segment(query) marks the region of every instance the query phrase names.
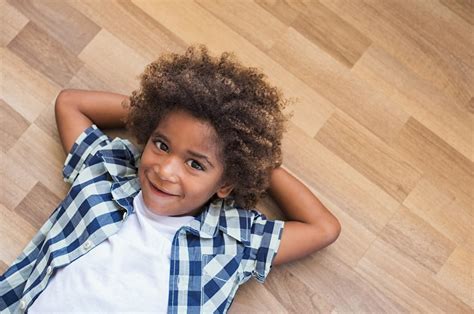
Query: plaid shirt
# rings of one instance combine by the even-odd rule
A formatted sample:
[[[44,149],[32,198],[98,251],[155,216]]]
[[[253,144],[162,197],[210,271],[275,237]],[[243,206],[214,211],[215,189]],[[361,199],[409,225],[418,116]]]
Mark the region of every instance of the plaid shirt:
[[[137,171],[141,155],[131,142],[125,139],[108,137],[93,124],[78,137],[66,159],[63,170],[64,180],[72,184],[70,191],[19,256],[0,278],[0,312],[5,313],[21,313],[26,311],[47,285],[49,280],[56,270],[67,265],[86,253],[119,230],[129,214],[134,214],[133,199],[140,189]],[[192,313],[227,312],[232,302],[238,287],[252,277],[263,283],[271,268],[271,263],[279,247],[284,221],[267,220],[265,216],[255,210],[249,210],[231,206],[220,200],[206,204],[201,214],[177,231],[172,242],[169,282],[168,313]]]

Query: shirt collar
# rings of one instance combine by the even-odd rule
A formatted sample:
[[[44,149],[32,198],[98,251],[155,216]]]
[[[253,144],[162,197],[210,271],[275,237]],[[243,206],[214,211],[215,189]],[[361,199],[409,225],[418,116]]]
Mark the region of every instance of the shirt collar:
[[[246,245],[250,245],[250,238],[251,212],[247,210],[236,207],[231,202],[230,204],[223,199],[217,199],[213,201],[210,201],[206,207],[190,224],[191,232],[196,233],[203,238],[214,238],[220,230],[230,236]]]
[[[134,211],[133,201],[135,196],[139,193],[140,189],[140,184],[137,176],[131,179],[124,179],[121,181],[115,181],[112,185],[110,190],[113,198],[119,205],[126,209],[128,215],[132,214]]]
[[[141,189],[137,174],[140,161],[140,153],[131,142],[125,139],[116,138],[109,143],[107,149],[102,149],[97,153],[100,157],[105,168],[113,180],[110,191],[114,200],[126,210],[128,215],[132,214],[134,210],[133,205],[133,200],[140,190]]]

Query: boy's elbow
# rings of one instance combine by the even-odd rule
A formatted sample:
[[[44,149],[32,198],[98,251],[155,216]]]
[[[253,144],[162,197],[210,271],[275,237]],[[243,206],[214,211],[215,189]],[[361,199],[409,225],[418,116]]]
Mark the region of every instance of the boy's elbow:
[[[70,98],[70,90],[66,89],[62,89],[58,94],[55,101],[55,106],[56,108],[61,104],[68,102],[68,98]]]
[[[67,91],[65,90],[61,90],[57,96],[55,102],[55,107],[54,105],[56,120],[57,120],[60,113],[63,109],[65,105],[64,104],[66,101],[68,96],[67,95]]]
[[[328,243],[330,244],[336,241],[338,238],[341,232],[341,225],[339,221],[335,218],[325,224],[325,232]]]
[[[335,220],[332,232],[331,233],[332,239],[333,237],[333,242],[336,241],[339,236],[341,232],[342,227],[341,226],[340,222],[336,219]]]
[[[75,94],[73,89],[63,89],[57,94],[55,102],[54,111],[57,125],[63,118],[64,120],[64,116],[68,116],[71,114],[71,110],[78,111],[77,100],[77,94]]]

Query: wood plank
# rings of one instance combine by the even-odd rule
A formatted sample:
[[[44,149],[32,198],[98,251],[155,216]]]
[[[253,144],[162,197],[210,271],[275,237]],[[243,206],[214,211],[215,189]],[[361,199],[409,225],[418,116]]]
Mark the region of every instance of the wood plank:
[[[36,229],[39,230],[41,227],[47,220],[56,207],[61,203],[61,199],[53,193],[45,186],[41,182],[37,182],[33,187],[28,194],[24,197],[22,201],[14,210],[15,212]]]
[[[119,93],[124,92],[115,86],[111,86],[98,76],[101,76],[93,71],[95,70],[86,63],[74,76],[68,84],[67,87],[72,88],[92,90],[98,90],[109,91]]]
[[[0,204],[0,221],[2,222],[0,225],[0,259],[8,265],[11,265],[13,262],[23,250],[25,246],[29,243],[37,231],[37,230],[17,214],[7,208],[2,204]]]
[[[435,273],[439,271],[456,247],[455,243],[451,241],[440,233],[428,223],[405,207],[402,207],[379,234],[379,238],[397,248],[399,252],[411,258],[422,265],[427,269]]]
[[[289,264],[292,268],[293,275],[323,298],[329,303],[335,305],[335,309],[331,313],[360,313],[373,312],[380,313],[382,312],[395,313],[406,311],[397,301],[382,293],[382,290],[368,280],[363,277],[351,267],[329,254],[323,254],[326,248],[305,258]]]
[[[417,168],[412,166],[405,160],[394,150],[356,122],[343,114],[336,112],[319,131],[315,137],[323,145],[344,160],[359,172],[365,176],[371,181],[376,184],[401,203],[415,186],[421,177],[422,173]]]
[[[0,150],[3,152],[7,152],[10,148],[28,127],[30,123],[17,112],[8,104],[2,99],[0,99],[0,118],[1,116],[0,125]]]
[[[351,267],[355,267],[371,244],[377,237],[377,235],[364,226],[364,219],[359,216],[353,217],[333,202],[332,197],[328,197],[312,187],[313,183],[311,182],[307,182],[299,175],[288,169],[284,162],[283,168],[291,174],[299,179],[313,194],[317,196],[325,207],[329,209],[331,213],[336,216],[342,226],[342,230],[336,242],[325,248],[325,254],[331,254]],[[286,220],[284,215],[279,215],[274,219],[281,219]],[[264,212],[269,212],[265,207]],[[279,211],[277,208],[275,211]]]
[[[70,51],[72,54],[77,56],[82,50],[100,30],[100,27],[89,19],[84,15],[63,1],[48,0],[44,0],[40,2],[32,0],[7,0],[9,4],[14,7],[51,37],[61,44],[62,47]]]
[[[472,293],[474,290],[474,253],[462,246],[456,248],[447,261],[436,275],[435,280],[440,283],[472,308],[474,308],[474,294]]]
[[[37,182],[37,181],[31,174],[28,168],[25,168],[18,164],[16,160],[8,156],[2,152],[0,152],[0,171],[2,178],[0,181],[0,205],[12,210],[16,207],[29,192]]]
[[[447,7],[456,14],[458,15],[467,22],[472,25],[474,25],[474,2],[471,0],[440,0],[440,3]]]
[[[472,142],[469,134],[473,133],[474,120],[473,109],[467,104],[458,103],[452,98],[447,96],[396,59],[375,43],[366,52],[353,68],[352,72],[375,88],[382,91],[415,119],[422,123],[470,160],[474,160],[474,153],[472,149]]]
[[[128,92],[123,90],[122,84],[117,84],[106,75],[96,73],[96,71],[85,64],[76,74],[67,85],[66,87],[69,88],[115,92],[121,94],[128,95]],[[39,127],[59,143],[61,143],[58,132],[54,116],[54,106],[49,106],[45,108],[35,123]],[[136,147],[140,147],[130,133],[126,129],[120,128],[115,129],[108,129],[102,130],[104,133],[113,138],[115,137],[128,138]],[[105,79],[114,86],[111,86],[102,79]],[[106,71],[110,71],[110,69],[106,69]]]
[[[318,191],[318,195],[323,195],[331,200],[339,208],[359,222],[368,230],[377,234],[386,224],[395,211],[399,208],[399,202],[375,184],[369,180],[317,141],[304,135],[297,127],[290,125],[287,133],[283,140],[284,165],[308,185]]]
[[[398,26],[402,29],[410,32],[417,37],[423,38],[444,53],[453,61],[452,63],[460,66],[459,69],[463,69],[462,63],[474,70],[474,37],[473,39],[474,26],[467,23],[445,7],[438,1],[408,1],[402,2],[394,0],[389,0],[381,2],[374,0],[365,0],[367,4],[377,8],[381,14],[380,15],[389,17],[388,22]],[[471,78],[470,82],[472,82],[473,74],[465,73]],[[466,67],[465,71],[470,71]]]
[[[138,54],[106,30],[102,30],[97,35],[80,54],[79,58],[88,66],[88,70],[92,71],[97,78],[104,82],[115,90],[119,90],[123,94],[129,94],[139,86],[139,82],[138,75],[142,73],[149,61]],[[109,47],[115,47],[112,49]]]
[[[225,24],[261,50],[265,51],[269,49],[279,37],[288,27],[277,19],[274,16],[252,1],[233,1],[197,0],[196,2],[219,19]]]
[[[265,312],[274,313],[287,313],[287,310],[283,306],[266,288],[266,286],[251,278],[251,279],[241,286],[238,289],[232,304],[228,312],[229,314],[246,313],[267,313]]]
[[[0,29],[0,46],[5,47],[20,31],[29,21],[24,15],[12,6],[8,4],[6,0],[0,0],[0,9],[2,22],[2,26]]]
[[[472,162],[448,145],[441,139],[423,125],[411,117],[400,132],[399,136],[394,141],[392,147],[400,153],[407,160],[413,165],[428,175],[432,176],[437,175],[442,177],[468,196],[472,197],[472,193],[474,184],[473,175],[473,162]]]
[[[53,82],[60,86],[66,85],[67,83],[83,64],[73,53],[63,47],[61,43],[56,40],[36,24],[30,21],[13,40],[9,43],[7,47],[32,67],[36,69]]]
[[[71,185],[63,181],[62,173],[64,161],[64,153],[61,145],[46,134],[33,123],[29,127],[11,149],[7,153],[8,158],[15,161],[21,167],[28,170],[32,177],[39,181],[43,184],[59,198],[64,198]]]
[[[9,50],[4,48],[0,48],[0,58],[3,60],[2,65],[2,81],[1,98],[29,122],[33,122],[41,112],[47,103],[52,101],[60,91],[60,86],[49,80],[43,75],[37,71]]]
[[[45,107],[38,117],[34,122],[35,125],[42,130],[42,131],[56,142],[62,145],[60,137],[58,131],[55,116],[55,110],[54,106],[55,100],[45,106]],[[67,158],[65,154],[64,159]]]
[[[474,253],[474,229],[471,227],[474,225],[474,221],[473,217],[474,213],[474,203],[471,198],[462,198],[460,197],[455,199],[455,200],[448,209],[448,211],[460,211],[462,216],[466,217],[465,225],[470,226],[468,225],[472,226],[465,231],[467,234],[465,238],[462,242],[462,246]]]
[[[359,30],[373,41],[379,45],[423,79],[430,83],[449,97],[462,104],[466,103],[472,96],[472,87],[474,83],[474,71],[467,65],[445,49],[436,46],[415,31],[410,26],[414,24],[406,20],[398,11],[383,10],[377,6],[371,6],[362,0],[319,0]]]
[[[149,60],[154,60],[161,54],[167,52],[183,52],[186,45],[181,39],[160,24],[146,13],[131,2],[126,0],[114,1],[100,1],[92,0],[82,1],[70,0],[66,2],[85,15],[95,23],[105,29],[126,45],[133,48],[134,52],[139,54]]]
[[[273,294],[275,298],[282,304],[289,313],[314,313],[318,312],[323,313],[329,313],[333,310],[335,306],[327,302],[321,291],[314,291],[299,279],[291,273],[292,267],[289,265],[279,265],[276,267],[272,267],[271,274],[265,282],[265,285],[269,292]]]
[[[291,1],[267,0],[255,0],[256,3],[266,10],[272,14],[282,22],[287,25],[291,25],[296,18],[300,15],[300,10],[297,9],[301,2]]]
[[[361,33],[355,28],[326,7],[325,5],[318,1],[297,1],[293,2],[289,2],[289,6],[297,10],[300,14],[293,21],[290,26],[348,68],[352,67],[371,44],[371,40]]]
[[[283,65],[288,70],[330,101],[342,111],[378,136],[387,143],[390,143],[408,118],[408,114],[387,98],[381,92],[374,89],[368,84],[354,77],[347,68],[342,66],[327,54],[305,38],[291,27],[282,37],[280,42],[274,45],[268,54],[275,60]]]
[[[404,206],[428,223],[453,242],[461,246],[472,230],[472,224],[474,220],[472,206],[463,203],[462,199],[456,198],[455,194],[448,190],[436,185],[427,178],[423,177],[416,186],[410,193],[403,203]]]
[[[470,313],[469,306],[462,301],[433,279],[432,272],[421,266],[410,258],[404,255],[400,251],[381,239],[377,239],[372,245],[358,265],[355,270],[363,279],[367,281],[387,297],[393,300],[402,306],[404,312],[454,313]]]

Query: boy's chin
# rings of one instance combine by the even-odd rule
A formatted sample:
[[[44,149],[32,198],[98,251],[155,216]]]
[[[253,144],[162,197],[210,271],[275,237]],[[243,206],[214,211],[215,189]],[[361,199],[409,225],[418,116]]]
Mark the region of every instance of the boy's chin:
[[[161,216],[177,217],[190,216],[196,216],[195,211],[184,210],[176,209],[168,209],[163,206],[149,205],[145,203],[145,204],[150,211],[154,214]]]

